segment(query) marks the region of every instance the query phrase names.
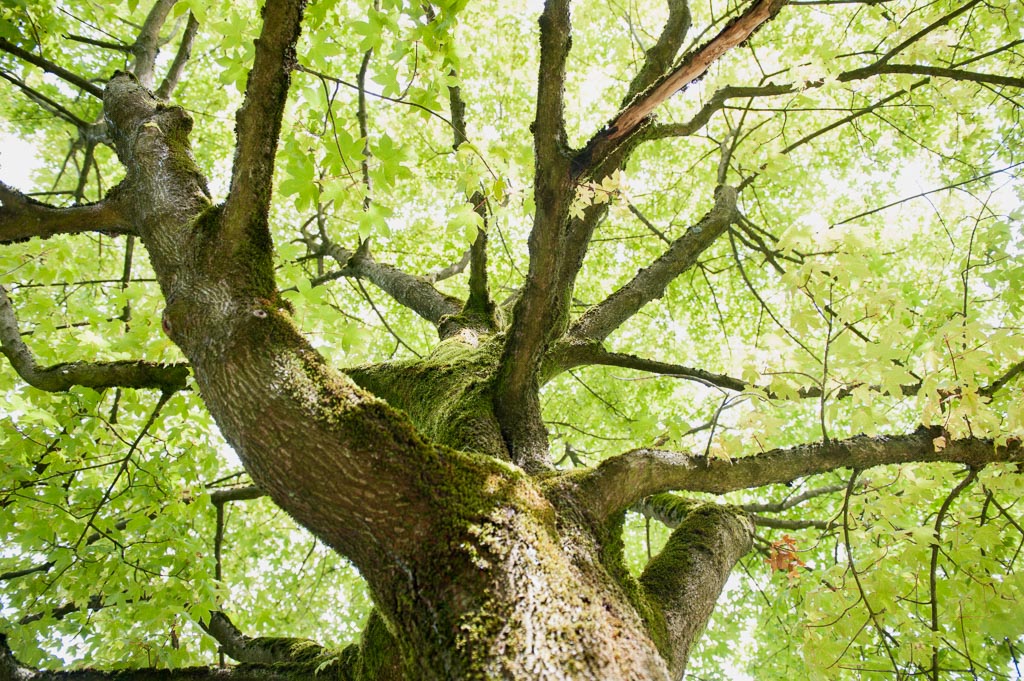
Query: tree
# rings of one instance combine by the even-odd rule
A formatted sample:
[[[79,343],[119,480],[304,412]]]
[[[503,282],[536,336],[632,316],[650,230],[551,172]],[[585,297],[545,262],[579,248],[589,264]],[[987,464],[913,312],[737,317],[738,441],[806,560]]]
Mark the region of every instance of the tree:
[[[4,356],[0,678],[662,679],[748,670],[758,678],[1012,678],[1024,641],[1021,497],[1024,243],[1020,230],[1024,18],[1016,0],[776,0],[643,4],[547,2],[534,9],[491,4],[270,0],[266,4],[157,0],[151,6],[23,1],[4,4],[0,18],[0,74],[10,85],[2,110],[9,131],[32,141],[47,164],[27,189],[0,184],[0,339]]]

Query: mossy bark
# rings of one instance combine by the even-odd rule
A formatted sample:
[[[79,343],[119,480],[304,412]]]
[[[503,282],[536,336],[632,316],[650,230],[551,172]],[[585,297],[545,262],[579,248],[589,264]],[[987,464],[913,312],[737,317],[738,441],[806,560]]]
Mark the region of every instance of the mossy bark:
[[[502,344],[492,337],[453,336],[423,360],[358,368],[346,374],[333,370],[299,333],[276,292],[265,228],[235,229],[225,224],[230,212],[211,205],[188,151],[188,117],[183,111],[161,107],[130,77],[118,76],[107,89],[107,111],[128,176],[124,187],[138,199],[128,203],[167,300],[163,328],[189,358],[203,399],[255,481],[288,513],[361,569],[377,606],[361,645],[340,655],[335,670],[340,677],[364,679],[666,679],[679,672],[678,656],[665,629],[673,614],[651,603],[652,594],[624,571],[616,521],[585,507],[573,476],[528,472],[508,462],[507,440],[495,418],[495,403],[510,409],[509,399],[495,400],[495,377],[501,375]]]

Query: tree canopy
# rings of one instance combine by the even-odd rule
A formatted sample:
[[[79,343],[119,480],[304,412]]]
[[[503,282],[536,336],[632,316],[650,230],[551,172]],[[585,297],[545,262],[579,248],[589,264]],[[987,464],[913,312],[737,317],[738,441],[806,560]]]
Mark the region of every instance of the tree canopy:
[[[486,518],[544,551],[546,522],[503,525],[475,494],[496,495],[495,508],[554,507],[559,549],[571,555],[575,523],[601,528],[578,546],[619,583],[674,677],[767,679],[1017,678],[1024,650],[1024,511],[1024,382],[1024,12],[1019,0],[747,0],[424,2],[149,0],[111,3],[5,0],[0,7],[0,133],[30,142],[41,163],[28,184],[12,186],[12,161],[0,147],[0,401],[0,678],[59,678],[44,669],[173,669],[167,679],[223,668],[239,678],[289,678],[271,663],[313,659],[315,672],[346,678],[398,678],[369,668],[371,632],[398,640],[408,677],[418,640],[401,613],[424,612],[426,600],[405,604],[398,573],[422,552],[433,566],[502,555],[480,528],[434,517]],[[491,632],[486,607],[453,600],[451,619]],[[499,669],[506,678],[530,678],[512,662],[476,668],[451,651],[453,669]],[[517,655],[503,633],[487,654]],[[534,678],[593,678],[533,670]],[[717,568],[686,565],[706,553]]]

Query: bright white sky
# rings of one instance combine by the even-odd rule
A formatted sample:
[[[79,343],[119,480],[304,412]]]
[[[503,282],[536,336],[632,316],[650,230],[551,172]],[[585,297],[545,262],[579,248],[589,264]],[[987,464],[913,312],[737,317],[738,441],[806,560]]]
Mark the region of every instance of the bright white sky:
[[[23,191],[31,190],[30,182],[31,174],[40,166],[39,161],[31,145],[5,132],[0,131],[0,181]]]

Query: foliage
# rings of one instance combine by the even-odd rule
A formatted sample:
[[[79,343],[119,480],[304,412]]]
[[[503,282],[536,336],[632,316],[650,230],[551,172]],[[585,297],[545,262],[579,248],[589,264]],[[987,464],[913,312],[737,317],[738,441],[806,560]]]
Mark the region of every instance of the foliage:
[[[1024,72],[1024,17],[1016,0],[981,3],[935,27],[965,2],[797,2],[666,104],[620,175],[579,184],[572,212],[607,205],[573,292],[574,316],[620,288],[708,211],[718,184],[743,185],[739,221],[659,296],[615,331],[606,348],[740,379],[743,391],[634,368],[591,365],[569,370],[543,386],[542,410],[559,467],[590,466],[630,448],[651,446],[728,459],[797,444],[942,426],[945,439],[991,438],[1001,445],[1024,437],[1021,383],[1010,371],[1024,360],[1024,197],[1021,86],[926,72],[846,75],[899,46],[896,62],[1002,75]],[[499,303],[520,288],[528,266],[527,240],[535,213],[532,122],[538,63],[537,3],[380,0],[373,4],[326,0],[308,6],[278,154],[272,219],[278,284],[312,344],[341,367],[423,356],[437,343],[434,326],[344,269],[363,241],[378,261],[427,278],[460,261],[481,227],[487,230],[489,290]],[[302,636],[338,646],[356,640],[371,603],[355,570],[264,499],[226,502],[222,559],[215,557],[217,514],[211,495],[250,483],[193,389],[177,392],[80,388],[53,395],[28,386],[3,362],[0,444],[0,611],[20,659],[30,665],[179,666],[214,663],[217,645],[196,624],[222,609],[249,635]],[[852,474],[847,470],[726,495],[769,518],[729,584],[690,667],[693,678],[723,678],[743,670],[752,678],[884,678],[930,670],[935,649],[946,678],[1012,678],[1024,649],[1024,584],[1020,571],[1024,476],[1011,465],[970,472],[953,465],[912,464]],[[131,238],[94,234],[61,236],[0,247],[0,272],[26,341],[41,366],[77,360],[184,360],[159,327],[164,301],[145,254]],[[191,144],[216,200],[226,195],[234,142],[232,113],[240,104],[259,29],[254,3],[190,0],[174,5],[156,72],[168,67],[191,11],[201,24],[185,75],[171,98],[196,120]],[[46,98],[87,124],[99,120],[101,104],[29,63],[0,52],[0,69],[10,85],[0,107],[7,131],[32,142],[45,163],[25,189],[62,205],[101,199],[124,173],[110,148],[91,144]],[[568,143],[578,147],[615,115],[668,13],[660,3],[581,2],[573,8],[574,36],[566,86]],[[5,0],[0,11],[0,38],[100,81],[132,63],[128,55],[67,36],[131,44],[150,9],[146,4]],[[636,574],[669,536],[663,524],[630,513],[625,532],[629,565]],[[740,7],[733,1],[694,0],[688,47],[705,42]],[[717,106],[703,127],[679,133],[728,84],[763,89]],[[439,291],[464,299],[469,294],[469,271],[435,281]],[[829,486],[837,489],[775,512],[754,508]],[[464,139],[459,139],[448,90],[457,85],[466,104]],[[769,86],[791,83],[793,91],[769,95]]]

